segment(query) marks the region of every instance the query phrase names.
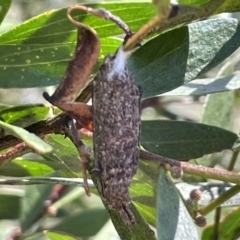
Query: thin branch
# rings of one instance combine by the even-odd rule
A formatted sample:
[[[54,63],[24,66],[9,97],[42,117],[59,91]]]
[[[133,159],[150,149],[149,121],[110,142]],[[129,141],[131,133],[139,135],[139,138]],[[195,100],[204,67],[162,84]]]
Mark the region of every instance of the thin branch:
[[[32,152],[32,149],[24,142],[22,142],[15,145],[15,146],[5,152],[1,154],[0,155],[0,166],[1,166],[22,155],[27,153]]]
[[[71,178],[53,177],[3,177],[5,178],[0,178],[0,185],[24,185],[43,184],[47,184],[45,183],[52,184],[58,184],[71,185],[83,187],[84,186],[84,182],[82,178]],[[90,180],[88,180],[88,184],[90,188],[95,188],[95,187],[92,181]]]
[[[219,238],[219,229],[220,225],[221,213],[221,207],[217,207],[215,211],[214,221],[213,230],[213,239],[218,240]]]
[[[25,129],[30,132],[42,138],[46,135],[50,133],[62,134],[61,125],[67,115],[65,114],[60,114],[55,117],[54,118],[38,122],[27,127]],[[1,151],[7,148],[12,147],[22,142],[22,140],[13,136],[9,135],[6,136],[0,139],[0,151]]]
[[[240,186],[238,185],[236,185],[232,187],[227,191],[225,192],[216,199],[215,199],[209,203],[209,204],[205,206],[200,209],[199,208],[199,213],[203,215],[207,215],[208,213],[212,211],[217,207],[221,205],[221,204],[225,202],[229,199],[234,196],[238,193],[240,192]]]
[[[240,150],[233,152],[232,155],[228,168],[229,171],[232,171],[233,170],[238,157],[239,151]]]
[[[240,184],[240,173],[238,172],[233,172],[221,169],[211,168],[203,166],[198,165],[194,165],[190,163],[186,162],[183,162],[164,157],[151,153],[150,152],[141,150],[140,153],[140,158],[144,160],[152,161],[156,161],[160,164],[168,164],[172,166],[176,166],[180,167],[183,171],[184,173],[196,176],[204,177],[207,178],[212,179],[239,184]]]
[[[62,113],[50,119],[40,121],[25,128],[28,131],[44,139],[45,135],[53,133],[58,134],[64,134],[62,130],[62,124],[65,120],[68,114]],[[9,135],[6,136],[1,138],[0,139],[0,151],[14,146],[22,142],[22,140],[13,136]],[[89,84],[84,88],[79,96],[76,100],[76,101],[80,102],[87,103],[91,97],[92,93],[92,88],[93,86],[92,81],[89,81]],[[77,125],[78,129],[82,128],[84,126],[82,126]]]
[[[140,214],[135,205],[131,202],[129,205],[129,207],[135,218],[136,222],[136,224],[129,226],[123,221],[122,217],[119,212],[114,210],[110,209],[106,201],[102,200],[103,203],[111,218],[112,222],[116,229],[121,239],[128,240],[136,239],[141,240],[156,240],[155,234],[154,233],[149,226],[145,220]],[[90,163],[88,166],[88,170],[94,183],[96,187],[97,191],[99,191],[97,182],[97,178],[95,174],[91,171],[93,166],[91,166],[91,163],[93,163],[93,159],[89,157],[89,161]]]

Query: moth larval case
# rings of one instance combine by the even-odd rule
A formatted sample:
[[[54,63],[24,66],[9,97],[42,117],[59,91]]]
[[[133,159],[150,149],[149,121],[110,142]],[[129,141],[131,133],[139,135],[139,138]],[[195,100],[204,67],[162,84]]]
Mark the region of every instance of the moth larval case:
[[[95,171],[98,172],[98,185],[100,190],[100,194],[103,200],[107,202],[110,208],[119,212],[126,223],[130,225],[135,223],[135,219],[129,207],[130,199],[128,189],[132,178],[137,170],[139,154],[140,122],[140,99],[141,95],[139,89],[134,83],[132,78],[126,66],[127,57],[131,53],[122,51],[122,45],[115,54],[106,56],[101,66],[97,75],[94,80],[93,95],[93,134]]]

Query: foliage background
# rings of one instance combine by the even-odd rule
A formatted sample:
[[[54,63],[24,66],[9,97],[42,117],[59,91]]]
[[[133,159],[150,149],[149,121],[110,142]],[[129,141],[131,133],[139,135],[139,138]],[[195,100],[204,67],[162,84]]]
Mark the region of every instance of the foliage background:
[[[19,220],[26,236],[32,236],[28,239],[39,239],[45,236],[41,233],[31,234],[38,230],[47,229],[68,232],[86,239],[92,236],[96,239],[119,239],[99,198],[93,194],[91,198],[87,198],[81,188],[58,185],[57,186],[49,185],[17,187],[11,187],[3,185],[0,190],[0,202],[1,206],[0,221],[1,234],[0,239],[15,233],[19,225]],[[239,94],[237,90],[207,96],[202,92],[193,96],[188,92],[185,97],[179,96],[187,89],[177,90],[181,93],[168,93],[156,98],[148,98],[143,101],[143,120],[180,119],[204,123],[232,130],[237,134],[239,127],[238,119],[239,115]],[[55,161],[50,161],[33,154],[28,154],[9,163],[0,168],[0,175],[23,177],[28,176],[41,176],[47,174],[51,176],[62,176],[60,172],[52,173],[56,170],[66,170],[64,165]],[[148,164],[140,163],[143,171],[137,176],[131,189],[131,194],[141,212],[150,224],[155,225],[155,211],[152,207],[155,203],[153,198],[156,185],[152,180],[157,178],[158,172],[156,165],[152,168]],[[14,25],[46,11],[56,8],[69,6],[71,1],[13,1],[9,12],[0,29],[2,32],[13,27]],[[8,110],[1,113],[1,117],[7,122],[15,125],[22,126],[49,117],[49,107],[43,106],[31,106],[27,108],[22,107],[20,116]],[[43,89],[11,89],[1,90],[1,96],[2,109],[6,108],[6,104],[44,103],[41,94]],[[59,157],[76,173],[80,175],[76,151],[69,141],[58,135],[50,135],[45,138],[58,153]],[[236,53],[212,70],[200,76],[207,78],[231,74],[238,69],[239,55],[237,51]],[[207,155],[202,158],[191,161],[206,166],[228,168],[231,152],[226,150],[224,153]],[[232,205],[238,204],[237,199],[223,211],[233,211],[226,218],[222,225],[231,222],[238,226],[236,216],[239,209],[232,210]],[[106,52],[113,52],[119,43],[117,40],[110,43],[106,37],[103,43]],[[147,140],[151,138],[155,139],[154,145],[161,143],[152,131],[144,144],[144,139],[142,139],[143,146],[148,149],[158,151],[156,147],[147,146]],[[182,180],[189,182],[197,181],[205,183],[206,179],[186,176]],[[189,146],[191,140],[180,149],[188,149],[183,153],[188,153],[193,146]],[[13,43],[19,44],[24,48],[20,37],[11,39]],[[66,45],[67,54],[73,50],[74,43]],[[181,190],[186,195],[190,192],[188,184]],[[237,227],[231,230],[229,239],[236,233]],[[154,10],[144,16],[148,20],[153,14]],[[204,239],[210,239],[206,229]],[[154,95],[154,87],[150,91],[149,96]],[[64,60],[61,67],[65,68],[67,60]],[[182,126],[171,129],[173,133]],[[174,42],[177,47],[181,38]],[[132,66],[133,71],[141,66]],[[166,75],[168,82],[173,77]],[[239,169],[239,164],[235,164],[235,170]],[[55,202],[48,208],[49,201]],[[209,214],[208,219],[210,224],[212,218]],[[232,83],[237,88],[237,80]],[[149,177],[149,169],[154,177]],[[208,136],[202,136],[202,142]],[[53,91],[52,86],[46,91]],[[5,52],[9,51],[4,44]],[[167,56],[167,51],[161,54]],[[140,202],[137,201],[140,196],[142,197]],[[175,153],[171,148],[169,152]],[[180,31],[177,36],[182,36]],[[150,183],[152,188],[147,188]],[[154,43],[153,53],[156,47]],[[139,57],[140,53],[134,57]],[[166,135],[170,135],[168,130]],[[143,180],[147,183],[142,184]],[[162,44],[163,40],[158,42]],[[228,27],[226,24],[226,32]],[[203,110],[203,102],[205,107]]]

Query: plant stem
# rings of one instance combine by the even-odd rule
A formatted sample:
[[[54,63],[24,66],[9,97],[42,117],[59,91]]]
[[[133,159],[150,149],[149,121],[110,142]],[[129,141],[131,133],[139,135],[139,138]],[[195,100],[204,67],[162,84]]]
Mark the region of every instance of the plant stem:
[[[53,133],[58,134],[63,134],[62,129],[62,124],[65,120],[68,114],[62,113],[50,119],[40,121],[29,126],[25,128],[28,131],[44,139],[45,135]],[[0,151],[1,151],[10,147],[12,147],[22,142],[22,140],[18,138],[14,137],[16,136],[7,135],[7,136],[0,138]],[[91,97],[92,93],[92,85],[93,85],[90,81],[89,85],[84,88],[79,96],[79,97],[75,100],[80,102],[87,103]],[[78,126],[78,129],[82,128],[82,126]]]
[[[141,150],[140,153],[140,158],[144,160],[160,162],[158,163],[163,164],[168,164],[172,166],[176,166],[180,167],[183,171],[184,173],[192,175],[197,176],[228,182],[239,184],[240,184],[240,173],[238,172],[233,172],[221,169],[216,169],[202,166],[198,165],[194,165],[190,163],[186,162],[183,162],[164,157],[151,153],[150,152]]]
[[[22,142],[15,145],[15,146],[5,152],[1,154],[0,155],[0,166],[1,166],[7,163],[17,157],[22,156],[22,155],[27,153],[32,152],[32,149],[24,142]]]
[[[1,177],[0,182],[0,186],[1,184],[6,185],[23,185],[42,184],[59,184],[70,185],[79,186],[83,187],[83,179],[81,178],[71,178],[53,177],[9,177],[2,179]],[[92,181],[90,180],[88,180],[89,187],[91,188],[95,188],[95,187]]]
[[[215,211],[214,223],[213,230],[213,239],[219,239],[219,229],[221,214],[221,207],[217,207]]]
[[[234,152],[233,152],[228,168],[229,171],[232,171],[234,168],[234,166],[236,162],[239,152],[239,150]]]
[[[216,199],[212,201],[207,205],[206,206],[199,209],[199,213],[203,215],[206,215],[217,207],[219,206],[235,195],[240,192],[240,186],[238,185],[236,185],[232,187],[227,191],[225,192],[220,196]]]
[[[132,202],[130,203],[129,207],[135,218],[136,222],[136,224],[129,226],[124,222],[119,212],[110,209],[106,201],[102,200],[103,203],[105,207],[108,212],[113,224],[115,227],[121,239],[128,240],[156,240],[155,234],[154,233],[149,226],[142,216],[140,214],[137,209]],[[91,171],[92,167],[93,159],[89,158],[88,171],[96,187],[97,191],[99,191],[99,187],[97,183],[97,178],[95,174]]]

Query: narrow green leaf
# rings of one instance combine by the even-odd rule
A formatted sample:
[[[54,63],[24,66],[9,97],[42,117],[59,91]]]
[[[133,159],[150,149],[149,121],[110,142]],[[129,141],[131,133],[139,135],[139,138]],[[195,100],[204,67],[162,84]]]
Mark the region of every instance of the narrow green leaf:
[[[202,113],[201,123],[207,124],[223,128],[228,130],[231,129],[231,121],[232,113],[234,105],[234,93],[235,92],[231,91],[229,92],[217,93],[208,95],[204,105],[203,114]],[[227,62],[220,70],[218,73],[218,77],[223,76],[233,72],[234,70],[234,66],[233,66]]]
[[[23,88],[24,87],[48,86],[58,84],[64,73],[66,65],[73,51],[76,38],[76,31],[73,25],[69,23],[66,17],[66,9],[51,11],[38,16],[22,24],[10,31],[0,36],[0,48],[1,52],[0,65],[2,72],[2,76],[0,80],[0,87],[8,88],[17,87]],[[104,4],[104,7],[121,17],[130,26],[133,31],[135,31],[154,15],[154,9],[150,3],[144,3],[118,3]],[[115,51],[119,44],[119,40],[111,38],[123,32],[111,22],[102,20],[92,16],[77,12],[77,18],[81,21],[95,29],[101,38],[102,50],[100,60],[107,53],[111,53]],[[186,21],[186,17],[182,15],[180,19],[169,22],[168,27],[180,24]],[[190,21],[200,17],[189,13]],[[200,18],[209,15],[208,11],[202,12]],[[182,74],[183,69],[178,69],[180,77]],[[93,7],[101,7],[101,4],[97,4]],[[225,30],[220,33],[229,32]],[[226,10],[231,5],[227,5]],[[233,43],[228,45],[234,46]],[[132,17],[134,14],[134,22]],[[220,35],[217,32],[216,36]]]
[[[4,34],[0,35],[0,44],[41,44],[50,43],[54,44],[57,43],[76,42],[76,28],[73,24],[69,22],[66,16],[66,8],[62,9],[54,10],[43,13],[23,23]],[[127,3],[116,3],[92,4],[87,6],[95,8],[105,8],[120,17],[135,31],[154,15],[155,11],[151,3],[147,2],[137,3],[129,2]],[[123,31],[110,21],[108,21],[101,19],[82,11],[77,11],[72,15],[79,21],[95,29],[100,37],[104,38],[118,35],[123,33]]]
[[[152,164],[148,162],[147,163],[140,161],[139,164],[139,168],[137,173],[134,177],[131,183],[129,190],[130,195],[133,202],[137,209],[147,222],[153,226],[157,225],[156,224],[156,199],[155,194],[156,184],[158,177],[159,173],[158,172],[158,166],[155,164],[153,168],[148,165]]]
[[[209,95],[207,97],[204,107],[201,123],[219,127],[226,129],[230,129],[231,123],[231,119],[234,102],[234,94],[231,90],[230,92],[217,93]]]
[[[212,19],[204,21],[190,24],[188,27],[184,27],[172,30],[153,39],[133,53],[129,59],[128,66],[133,75],[135,82],[143,88],[143,97],[149,97],[169,91],[182,85],[196,78],[209,70],[225,59],[239,47],[240,43],[240,28],[237,21],[234,19]]]
[[[35,233],[31,235],[30,236],[25,238],[25,240],[49,240],[42,232],[39,232]]]
[[[209,78],[197,79],[183,85],[182,86],[175,89],[166,93],[162,94],[162,96],[181,95],[204,95],[219,92],[223,92],[228,91],[235,90],[240,88],[240,74],[232,74],[234,75],[230,75],[223,77]]]
[[[5,16],[6,15],[11,4],[11,0],[0,0],[0,26]]]
[[[147,223],[148,223],[152,226],[156,226],[156,205],[155,203],[154,207],[150,207],[144,204],[139,203],[134,201],[134,204],[139,212],[144,218]]]
[[[52,231],[44,231],[43,234],[48,237],[49,240],[77,240],[80,238],[74,237],[75,236],[69,234],[65,232],[59,232],[61,231],[56,232]]]
[[[52,151],[52,147],[48,144],[43,141],[42,139],[31,133],[30,133],[24,129],[16,126],[11,125],[2,121],[0,121],[0,127],[1,127],[5,130],[5,134],[8,135],[12,135],[23,140],[25,142],[32,148],[36,151],[42,154],[45,153]]]
[[[223,3],[216,9],[216,13],[229,12],[236,12],[240,11],[240,3],[239,1],[231,0],[225,0],[223,1],[221,0]],[[219,0],[212,0],[211,2],[210,0],[210,4],[212,2],[216,2],[216,4]]]
[[[12,107],[11,105],[0,103],[0,111],[1,111],[7,108]]]
[[[1,220],[6,219],[17,219],[19,218],[20,206],[20,201],[21,197],[16,195],[11,194],[11,195],[4,194],[0,194],[0,218]]]
[[[71,57],[75,47],[75,43],[77,38],[76,27],[67,20],[66,13],[66,9],[61,9],[48,12],[40,15],[23,23],[10,31],[0,36],[0,68],[1,72],[0,87],[5,88],[11,88],[16,87],[20,88],[33,87],[42,87],[55,85],[59,83],[65,71],[66,66]],[[154,15],[154,9],[150,3],[116,3],[106,4],[98,4],[93,5],[94,8],[103,7],[123,18],[133,31],[134,31]],[[114,53],[120,43],[119,39],[109,38],[123,33],[121,29],[111,22],[90,15],[80,11],[76,11],[77,19],[96,30],[101,38],[102,51],[99,57],[100,61],[107,53]]]
[[[171,18],[160,26],[159,30],[163,30],[170,27],[179,26],[183,24],[186,25],[187,23],[191,23],[192,21],[202,19],[206,19],[213,15],[220,13],[226,12],[230,12],[239,11],[240,9],[240,4],[236,1],[232,0],[228,0],[228,4],[226,4],[227,0],[188,0],[182,0],[178,1],[178,9],[175,16]]]
[[[0,175],[7,176],[17,177],[32,176],[39,176],[50,173],[54,172],[54,169],[51,167],[45,164],[45,161],[35,161],[31,159],[26,160],[21,158],[18,158],[0,167]]]
[[[226,92],[220,92],[212,94],[207,95],[207,96],[203,109],[203,113],[201,119],[201,123],[210,125],[223,128],[223,129],[230,130],[232,129],[231,124],[232,117],[234,105],[234,95],[235,95],[233,91],[230,91]],[[213,167],[217,162],[218,164],[221,159],[222,153],[215,153],[207,156],[203,156],[202,158],[194,160],[194,163],[200,165]],[[227,66],[223,66],[218,74],[219,76],[222,75],[228,74],[229,72],[233,72],[233,67],[231,66],[227,63]]]
[[[238,136],[231,132],[217,127],[196,123],[176,121],[158,120],[154,120],[152,121],[142,121],[141,130],[141,143],[143,147],[149,151],[163,156],[181,160],[185,160],[190,159],[197,158],[210,153],[217,152],[221,151],[225,149],[231,149],[237,140]]]
[[[209,70],[214,67],[225,59],[231,54],[239,47],[240,43],[239,37],[240,33],[240,28],[238,23],[236,19],[230,18],[226,19],[223,18],[219,19],[212,19],[192,24],[189,25],[190,40],[189,57],[187,64],[187,69],[185,77],[185,81],[188,82],[201,75],[205,73]]]
[[[1,56],[0,59],[0,68],[1,72],[0,87],[5,88],[19,88],[42,87],[50,86],[58,84],[64,74],[68,62],[72,57],[75,46],[75,43],[71,42],[59,43],[54,44],[50,43],[43,44],[5,45],[0,45]],[[114,52],[120,44],[119,39],[103,39],[101,44],[102,48],[102,54],[98,57],[100,62],[103,56],[110,52]]]
[[[45,119],[47,116],[49,112],[49,107],[42,104],[37,105],[36,104],[32,105],[25,105],[10,107],[1,111],[0,112],[0,118],[6,123],[15,125],[24,128],[30,125]]]
[[[103,208],[98,208],[96,209],[86,210],[81,213],[70,216],[65,218],[57,225],[51,228],[53,230],[68,232],[68,233],[73,234],[80,237],[87,237],[94,236],[102,227],[107,221],[109,218],[107,211]]]
[[[52,190],[53,186],[54,185],[48,184],[44,185],[38,185],[37,187],[33,185],[31,186],[26,186],[25,189],[25,195],[22,199],[21,204],[21,209],[20,218],[21,228],[23,232],[27,230],[33,223],[35,219],[39,214],[44,207],[44,202],[48,197]]]
[[[79,172],[80,170],[80,161],[78,157],[78,152],[76,148],[70,140],[62,135],[57,135],[51,134],[45,137],[46,142],[50,144],[53,148],[56,153],[57,157],[58,158],[66,164],[69,168],[75,172]],[[50,164],[54,164],[52,165],[55,169],[56,166],[56,170],[59,169],[60,165],[58,164],[48,163]]]
[[[151,182],[151,184],[156,184],[157,181],[159,176],[159,164],[155,162],[151,161],[140,161],[139,164],[139,168],[141,171],[142,172],[138,175],[143,175],[143,177],[139,179],[141,179],[141,181],[147,182]]]
[[[158,181],[157,196],[157,226],[158,240],[166,240],[170,239],[177,240],[189,239],[193,240],[197,240],[199,239],[197,230],[185,206],[182,201],[176,188],[172,181],[166,176],[165,172],[161,167],[160,174]]]
[[[151,181],[144,176],[142,176],[142,173],[138,173],[138,174],[134,176],[134,178],[131,184],[130,192],[132,199],[132,200],[137,201],[138,199],[138,201],[142,198],[141,202],[149,206],[155,206],[154,191],[153,187],[154,185]]]
[[[148,179],[147,179],[142,172],[138,172],[138,174],[134,176],[134,178],[132,182],[131,183],[129,191],[132,200],[140,213],[144,218],[147,222],[153,226],[155,226],[155,221],[156,213],[155,208],[156,204],[155,193],[155,184],[153,183]]]
[[[186,63],[188,56],[189,41],[188,38],[188,27],[183,27],[166,33],[159,36],[148,42],[140,48],[133,53],[130,57],[128,61],[128,67],[133,76],[134,81],[143,88],[143,97],[147,97],[156,95],[173,89],[183,84],[184,82],[184,76],[186,69]],[[174,36],[178,36],[177,40]]]
[[[70,185],[74,186],[83,187],[84,183],[82,178],[75,178],[55,177],[44,177],[40,176],[42,177],[9,177],[6,179],[1,179],[0,177],[0,185],[9,185],[7,184],[14,185],[29,185],[48,184],[55,184]],[[65,204],[67,200],[71,201],[73,199],[68,196],[66,199],[62,198],[58,202],[54,204],[54,207],[59,208],[60,206]],[[89,181],[88,179],[88,184],[90,188],[94,188],[95,187],[90,179]],[[77,188],[80,193],[81,191],[81,195],[86,193],[85,192],[83,188]]]
[[[129,205],[131,211],[134,215],[136,220],[136,224],[132,226],[127,226],[125,222],[123,220],[119,212],[114,210],[111,210],[106,202],[103,201],[104,205],[107,210],[116,229],[121,239],[128,240],[138,239],[139,240],[145,240],[147,239],[152,240],[156,240],[155,234],[154,233],[149,227],[149,226],[144,219],[140,214],[133,203],[131,202]],[[95,175],[91,173],[91,177],[95,185],[97,184],[97,180]]]
[[[198,5],[202,5],[206,3],[212,1],[210,0],[179,0],[178,2],[181,4],[185,4]]]
[[[52,146],[55,151],[56,155],[54,158],[51,153],[46,155],[53,161],[48,161],[47,164],[48,165],[52,167],[56,170],[60,170],[72,177],[76,177],[76,174],[73,175],[73,172],[79,174],[81,169],[80,165],[79,154],[76,148],[73,143],[68,139],[70,138],[66,138],[62,135],[60,135],[50,134],[46,136],[44,140]],[[87,146],[91,148],[92,148],[92,139],[88,140],[89,139],[82,139],[83,143]]]
[[[220,223],[219,226],[218,239],[221,240],[227,240],[238,239],[240,232],[239,227],[240,221],[239,217],[240,213],[240,208],[237,208],[229,213]],[[213,238],[213,233],[214,227],[215,226],[211,225],[205,228],[202,233],[202,238],[200,239],[208,240],[212,240]]]

